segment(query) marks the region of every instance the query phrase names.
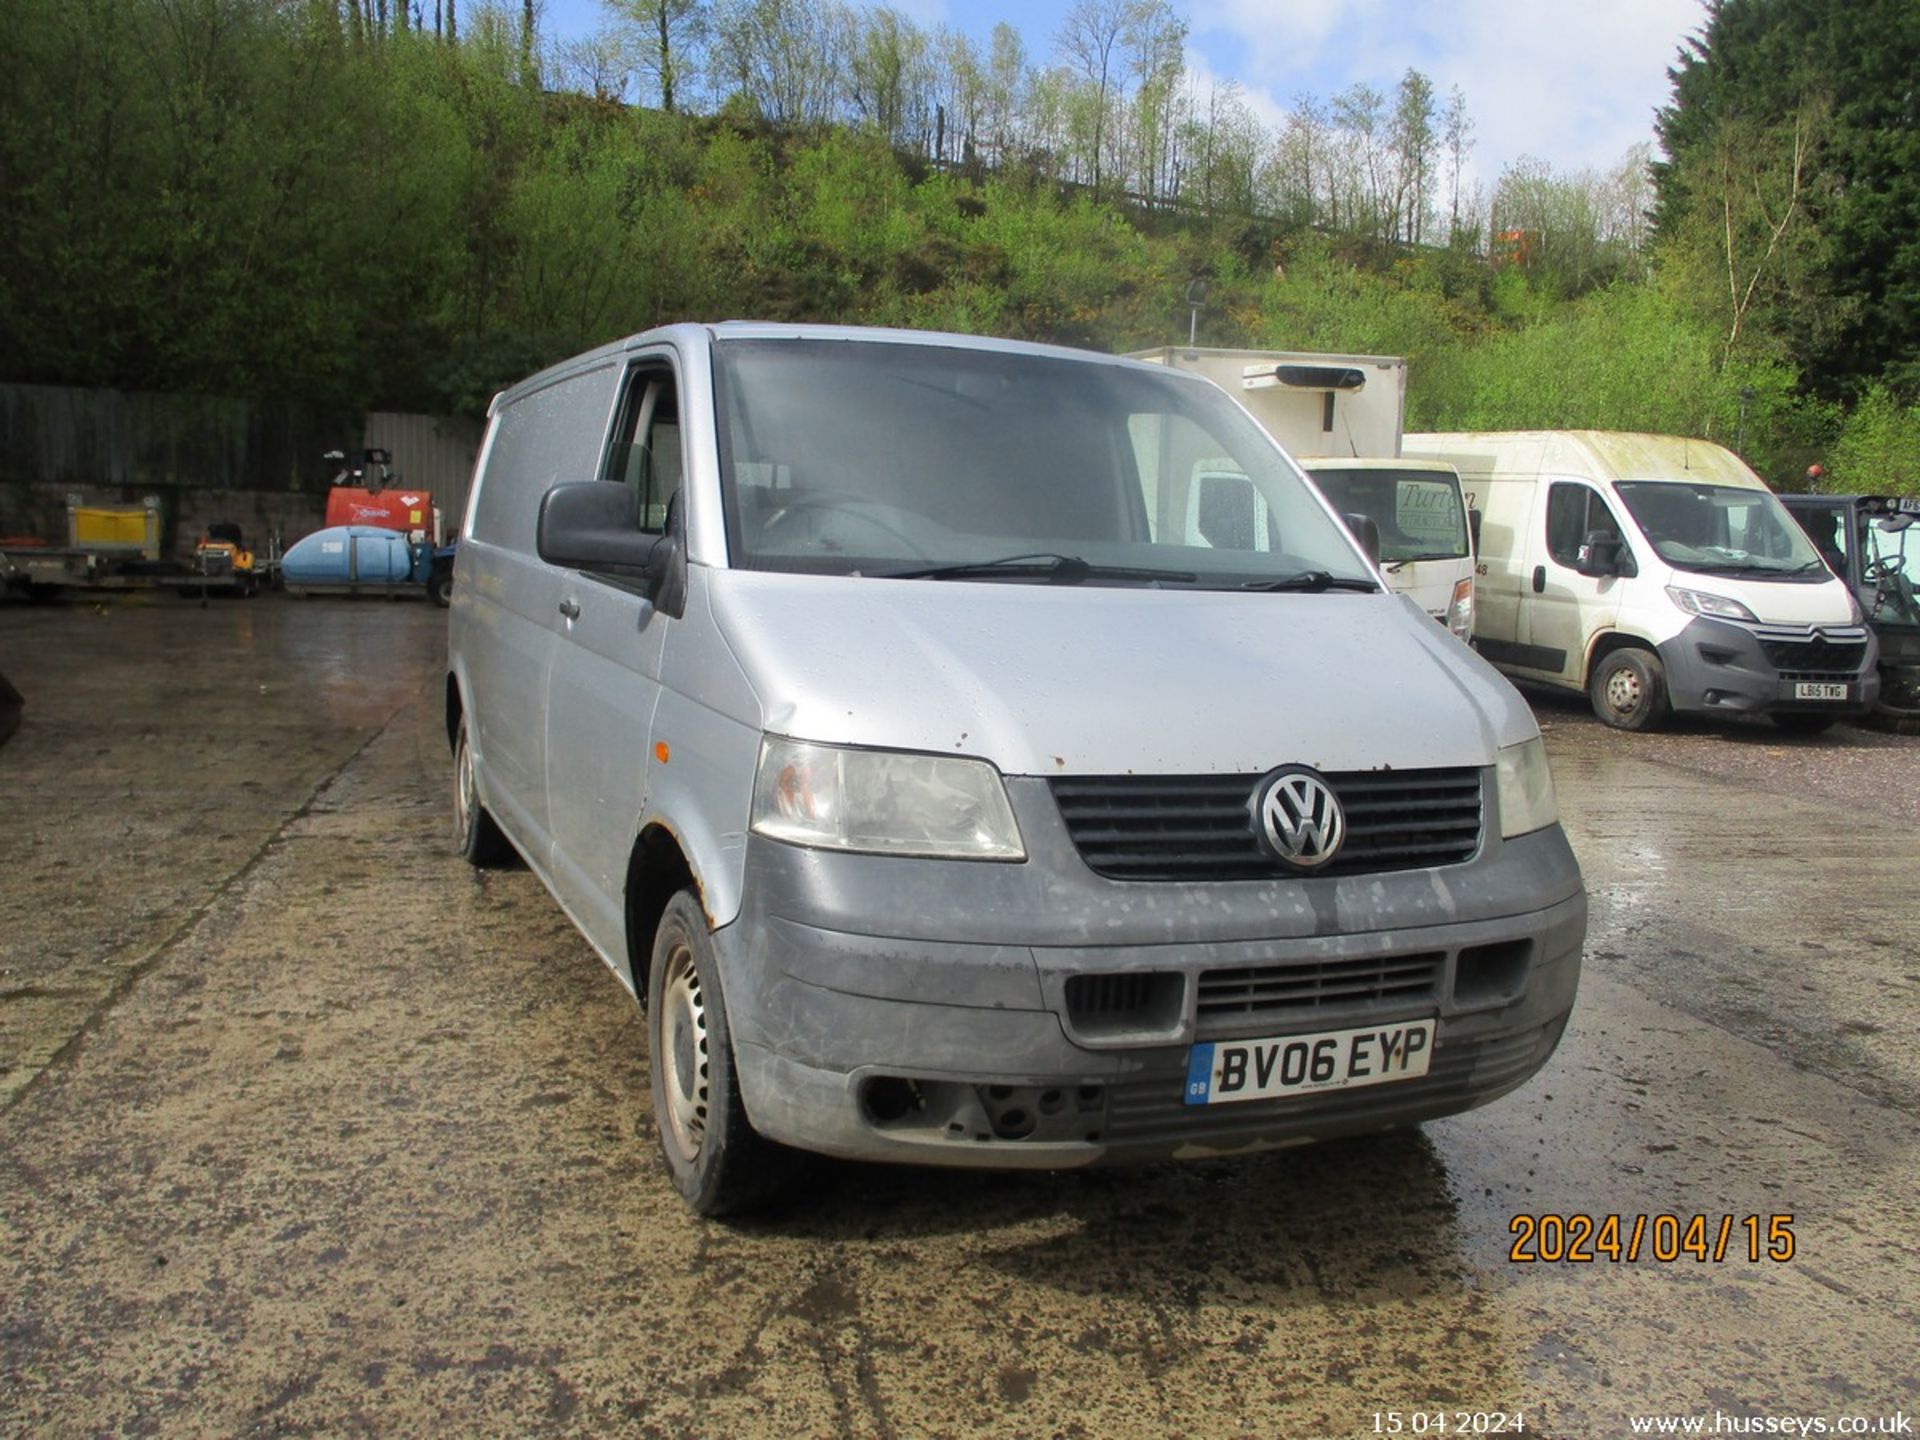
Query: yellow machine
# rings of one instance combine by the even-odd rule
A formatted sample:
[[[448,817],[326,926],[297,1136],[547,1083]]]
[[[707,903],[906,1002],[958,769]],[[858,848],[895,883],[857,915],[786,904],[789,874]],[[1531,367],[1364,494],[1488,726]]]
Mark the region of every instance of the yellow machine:
[[[229,576],[242,594],[251,594],[257,588],[259,576],[254,553],[245,546],[240,528],[236,525],[217,523],[209,526],[207,533],[197,541],[195,551],[195,568],[200,577]]]

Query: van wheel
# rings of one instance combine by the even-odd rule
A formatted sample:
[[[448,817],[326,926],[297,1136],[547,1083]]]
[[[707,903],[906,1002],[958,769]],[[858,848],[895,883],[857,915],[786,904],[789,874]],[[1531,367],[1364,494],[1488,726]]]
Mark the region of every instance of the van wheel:
[[[679,1194],[697,1214],[708,1217],[742,1213],[769,1203],[785,1189],[796,1168],[797,1154],[760,1136],[750,1124],[741,1100],[717,961],[703,913],[691,894],[683,890],[669,901],[656,932],[649,974],[649,1070],[655,1120],[667,1169]]]
[[[453,587],[453,576],[450,569],[442,573],[435,573],[428,582],[428,593],[433,603],[442,608],[450,607]]]
[[[454,807],[454,844],[456,851],[477,868],[497,867],[509,861],[515,852],[496,822],[478,799],[466,718],[463,714],[459,722],[454,749],[455,784]]]
[[[1633,647],[1612,651],[1595,668],[1590,679],[1589,694],[1594,711],[1608,726],[1641,732],[1660,728],[1671,712],[1663,665],[1658,656],[1649,650]]]
[[[1814,712],[1777,712],[1770,717],[1777,727],[1789,733],[1809,735],[1823,733],[1835,725],[1838,719],[1837,715]]]

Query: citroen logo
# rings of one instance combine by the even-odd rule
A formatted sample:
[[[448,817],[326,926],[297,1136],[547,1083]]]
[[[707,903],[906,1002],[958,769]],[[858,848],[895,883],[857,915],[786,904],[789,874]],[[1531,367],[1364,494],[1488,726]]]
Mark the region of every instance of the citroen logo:
[[[1265,777],[1254,794],[1253,807],[1257,830],[1271,852],[1284,862],[1305,869],[1315,869],[1336,857],[1345,838],[1346,822],[1340,802],[1327,782],[1313,770],[1301,766],[1284,767]]]

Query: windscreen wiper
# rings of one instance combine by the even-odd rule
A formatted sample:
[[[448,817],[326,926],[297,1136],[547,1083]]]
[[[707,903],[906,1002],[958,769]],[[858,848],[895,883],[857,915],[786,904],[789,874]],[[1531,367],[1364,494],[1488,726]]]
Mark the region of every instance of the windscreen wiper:
[[[1440,560],[1454,560],[1468,558],[1463,555],[1450,552],[1435,552],[1418,554],[1401,558],[1385,564],[1383,568],[1389,573],[1397,573],[1408,564],[1425,561]]]
[[[1693,567],[1701,573],[1729,576],[1767,576],[1782,577],[1812,573],[1815,569],[1827,569],[1824,561],[1816,560],[1792,567],[1758,564],[1737,564],[1705,565]]]
[[[1083,558],[1054,552],[1031,552],[993,559],[879,573],[875,578],[916,579],[960,579],[1006,577],[1043,579],[1051,584],[1078,584],[1090,579],[1195,582],[1195,573],[1165,569],[1097,564]]]
[[[1239,588],[1252,591],[1318,593],[1330,590],[1342,590],[1377,593],[1379,587],[1369,579],[1335,576],[1324,569],[1310,569],[1277,579],[1248,582]]]

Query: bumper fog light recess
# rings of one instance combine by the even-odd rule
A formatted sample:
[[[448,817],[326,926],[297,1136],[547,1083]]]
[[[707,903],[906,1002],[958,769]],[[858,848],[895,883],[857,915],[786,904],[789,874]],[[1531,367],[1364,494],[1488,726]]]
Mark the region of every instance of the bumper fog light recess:
[[[903,1077],[881,1076],[867,1081],[861,1091],[861,1107],[871,1123],[884,1126],[906,1119],[925,1106],[916,1082]]]
[[[868,1078],[859,1086],[858,1101],[863,1119],[876,1130],[904,1139],[953,1143],[1096,1143],[1106,1125],[1107,1093],[1105,1085],[1062,1082],[1054,1084],[972,1083],[881,1075]]]

